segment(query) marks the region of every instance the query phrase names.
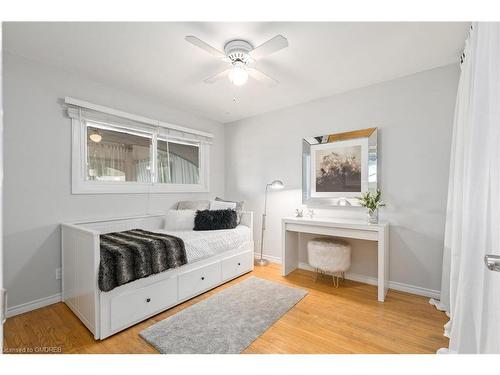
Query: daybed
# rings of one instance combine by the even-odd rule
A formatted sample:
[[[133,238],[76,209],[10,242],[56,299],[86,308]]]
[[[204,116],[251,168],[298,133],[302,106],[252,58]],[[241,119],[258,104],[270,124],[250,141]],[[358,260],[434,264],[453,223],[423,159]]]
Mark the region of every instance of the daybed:
[[[251,212],[242,212],[241,223],[234,229],[211,231],[179,231],[165,230],[165,215],[153,215],[67,224],[62,224],[62,230],[63,300],[92,333],[96,339],[103,339],[148,318],[252,270],[254,253],[253,234],[253,216]],[[143,229],[149,231],[169,234],[183,239],[187,255],[188,261],[185,265],[127,283],[107,292],[102,292],[98,286],[98,277],[100,258],[100,234],[130,230]]]

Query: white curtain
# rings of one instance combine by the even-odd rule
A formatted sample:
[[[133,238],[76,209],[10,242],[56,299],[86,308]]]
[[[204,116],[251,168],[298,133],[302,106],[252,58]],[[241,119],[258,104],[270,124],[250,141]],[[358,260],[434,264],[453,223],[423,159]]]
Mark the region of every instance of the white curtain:
[[[102,143],[89,143],[88,148],[89,176],[93,179],[100,180],[123,181],[151,182],[150,165],[150,161],[149,157],[144,160],[144,150],[140,149],[135,153],[133,148],[125,145],[100,142]],[[185,184],[199,184],[199,169],[197,165],[171,152],[158,151],[158,182],[162,183]]]
[[[151,181],[150,166],[150,162],[149,158],[147,159],[141,160],[137,160],[135,163],[136,175],[137,182],[150,183]]]
[[[101,142],[100,143],[88,142],[88,149],[89,178],[102,181],[134,181],[147,183],[151,181],[149,156],[144,159],[144,154],[148,155],[149,151],[147,148],[130,146],[121,144]]]
[[[125,181],[126,177],[131,175],[131,169],[126,160],[132,160],[132,149],[119,144],[88,142],[88,151],[89,173],[95,179],[111,179],[121,180]],[[135,170],[133,174],[135,177]]]
[[[431,300],[438,308],[448,313],[450,320],[445,327],[445,333],[450,339],[449,348],[440,352],[467,353],[500,353],[500,273],[489,271],[482,260],[486,254],[500,254],[500,23],[474,23],[465,47],[457,98],[453,131],[443,263],[443,271],[440,301]]]
[[[188,160],[181,157],[171,152],[159,151],[158,154],[158,181],[161,183],[186,184],[199,184],[199,170],[198,166]]]

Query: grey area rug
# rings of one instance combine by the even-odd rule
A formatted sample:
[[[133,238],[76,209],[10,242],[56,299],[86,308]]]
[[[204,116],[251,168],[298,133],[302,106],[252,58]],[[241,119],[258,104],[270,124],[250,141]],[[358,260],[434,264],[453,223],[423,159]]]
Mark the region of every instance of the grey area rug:
[[[159,322],[140,332],[140,336],[162,353],[167,354],[233,354],[240,353],[267,329],[298,302],[307,295],[307,291],[300,289],[289,287],[273,282],[253,277],[245,280],[185,309],[174,315]]]

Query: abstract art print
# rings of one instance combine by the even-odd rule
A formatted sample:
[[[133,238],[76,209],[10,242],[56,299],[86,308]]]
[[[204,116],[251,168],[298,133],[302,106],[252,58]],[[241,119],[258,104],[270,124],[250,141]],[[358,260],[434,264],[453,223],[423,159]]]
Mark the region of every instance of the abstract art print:
[[[314,180],[316,192],[361,192],[362,149],[361,145],[357,145],[338,147],[333,143],[330,148],[316,150],[314,154],[315,159],[315,173]]]

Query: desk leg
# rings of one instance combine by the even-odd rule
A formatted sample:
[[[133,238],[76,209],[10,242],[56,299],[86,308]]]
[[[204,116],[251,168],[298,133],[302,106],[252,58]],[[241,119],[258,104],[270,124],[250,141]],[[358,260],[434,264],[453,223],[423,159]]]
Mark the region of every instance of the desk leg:
[[[282,275],[285,276],[294,270],[298,268],[299,260],[299,241],[297,232],[291,232],[284,229],[282,231]]]
[[[388,290],[389,270],[389,230],[387,226],[384,229],[378,232],[378,302],[384,302]]]

